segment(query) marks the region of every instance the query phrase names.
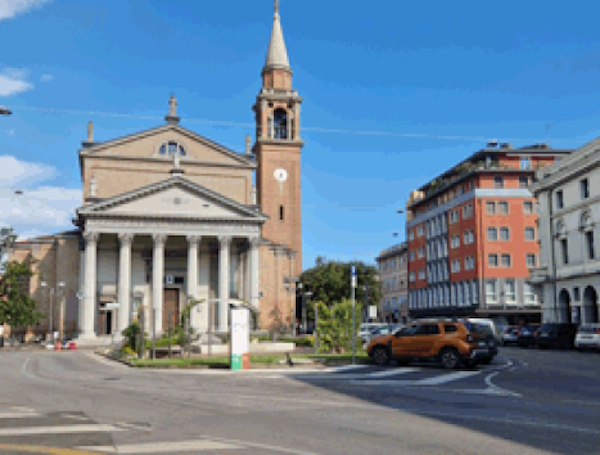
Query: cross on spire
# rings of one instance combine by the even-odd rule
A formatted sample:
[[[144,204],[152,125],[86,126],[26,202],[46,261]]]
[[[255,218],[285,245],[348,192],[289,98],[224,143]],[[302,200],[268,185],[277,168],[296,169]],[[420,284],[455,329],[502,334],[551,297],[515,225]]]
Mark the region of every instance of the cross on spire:
[[[279,12],[279,0],[274,0],[274,6],[275,14],[277,15]]]

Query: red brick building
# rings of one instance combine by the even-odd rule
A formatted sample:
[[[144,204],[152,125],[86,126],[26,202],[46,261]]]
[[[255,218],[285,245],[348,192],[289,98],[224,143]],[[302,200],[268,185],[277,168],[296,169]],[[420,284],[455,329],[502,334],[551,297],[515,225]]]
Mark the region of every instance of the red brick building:
[[[537,170],[568,154],[573,150],[555,150],[544,144],[515,149],[508,144],[489,143],[488,147],[479,151],[412,193],[406,205],[407,223],[409,312],[411,317],[444,316],[469,316],[489,317],[503,324],[516,324],[520,320],[539,323],[541,314],[541,302],[526,280],[529,276],[529,269],[537,265],[539,252],[537,229],[537,204],[528,188]]]

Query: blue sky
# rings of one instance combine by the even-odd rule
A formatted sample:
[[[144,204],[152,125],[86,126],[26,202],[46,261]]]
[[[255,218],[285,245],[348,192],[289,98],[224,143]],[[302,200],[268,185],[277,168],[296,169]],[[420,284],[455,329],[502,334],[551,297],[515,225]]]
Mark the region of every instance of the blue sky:
[[[419,2],[339,0],[281,0],[282,23],[296,88],[303,97],[303,179],[304,267],[311,267],[317,255],[343,260],[357,259],[372,263],[379,250],[404,239],[404,216],[395,213],[404,204],[409,192],[495,138],[519,146],[547,140],[552,147],[577,147],[600,135],[600,41],[596,21],[600,8],[595,2],[506,1],[492,6],[487,2]],[[23,237],[71,228],[70,218],[81,199],[77,151],[85,137],[87,120],[94,120],[96,139],[102,141],[162,124],[171,91],[178,97],[181,125],[242,153],[245,135],[253,133],[251,107],[257,95],[272,23],[272,0],[232,0],[225,2],[174,0],[84,2],[77,0],[0,0],[0,105],[10,106],[15,115],[0,118],[0,207],[3,222],[14,226]],[[13,195],[16,188],[26,191],[20,199]]]

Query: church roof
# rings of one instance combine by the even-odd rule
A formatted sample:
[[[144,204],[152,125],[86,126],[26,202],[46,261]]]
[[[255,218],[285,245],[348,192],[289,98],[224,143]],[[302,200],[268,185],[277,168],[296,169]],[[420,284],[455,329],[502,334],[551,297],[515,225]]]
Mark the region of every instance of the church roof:
[[[276,6],[270,41],[267,53],[264,70],[272,69],[279,69],[290,70],[289,60],[288,58],[287,51],[283,35],[277,3]]]

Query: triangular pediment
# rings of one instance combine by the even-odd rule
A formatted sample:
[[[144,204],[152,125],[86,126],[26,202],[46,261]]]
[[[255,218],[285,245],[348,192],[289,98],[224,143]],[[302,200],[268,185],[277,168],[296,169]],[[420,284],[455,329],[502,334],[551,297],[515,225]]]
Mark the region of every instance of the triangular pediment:
[[[267,216],[252,207],[246,206],[194,183],[180,176],[176,176],[162,182],[145,187],[135,191],[82,207],[76,212],[83,216],[98,215],[110,217],[159,218],[212,220],[235,221],[245,221],[261,223],[267,220]]]
[[[173,160],[168,154],[161,154],[161,146],[171,142],[183,147],[186,155],[181,157],[181,163],[192,162],[207,164],[242,167],[257,167],[253,157],[249,155],[238,153],[176,124],[169,124],[162,126],[94,145],[80,151],[80,156],[98,156],[149,159],[156,159]]]

